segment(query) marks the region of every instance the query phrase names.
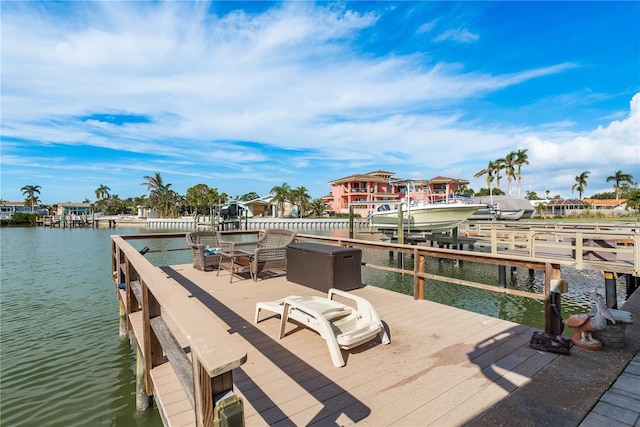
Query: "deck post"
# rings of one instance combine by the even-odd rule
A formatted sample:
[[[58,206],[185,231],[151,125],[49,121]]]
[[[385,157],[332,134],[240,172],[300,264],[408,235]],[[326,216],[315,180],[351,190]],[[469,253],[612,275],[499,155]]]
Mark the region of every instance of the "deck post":
[[[402,204],[398,204],[397,240],[397,244],[404,244],[404,234],[403,213]],[[403,268],[403,253],[398,251],[397,268]]]
[[[150,408],[152,401],[151,397],[147,394],[145,380],[146,374],[144,357],[143,356],[139,345],[135,345],[136,353],[136,409],[139,411],[144,411]]]
[[[544,303],[545,325],[545,333],[550,336],[557,336],[562,334],[563,325],[561,315],[561,298],[560,294],[552,295],[551,288],[551,279],[560,279],[560,266],[556,264],[546,263],[545,267],[544,282],[544,292],[545,298]]]
[[[507,288],[506,275],[506,266],[502,265],[498,265],[499,273],[499,286],[503,288]]]
[[[626,299],[629,299],[633,292],[637,290],[640,284],[640,278],[636,277],[631,274],[627,273],[626,275],[625,273],[626,285]]]
[[[353,239],[354,235],[354,217],[355,215],[354,210],[354,206],[352,205],[350,206],[349,207],[349,215],[348,234],[350,239]]]
[[[118,296],[119,314],[119,336],[121,339],[127,337],[129,333],[127,323],[128,325],[128,317],[124,303],[122,299]]]
[[[491,227],[490,243],[491,247],[491,254],[497,254],[497,231],[494,224],[492,224]]]
[[[617,309],[617,299],[616,280],[615,273],[605,271],[604,273],[605,283],[606,306],[609,308]]]
[[[163,363],[164,359],[163,350],[161,344],[151,326],[151,319],[161,315],[161,306],[153,295],[149,290],[146,284],[141,279],[143,299],[142,305],[143,309],[143,344],[145,371],[144,376],[147,396],[153,396],[153,385],[150,373],[152,368]]]
[[[458,250],[463,249],[459,247],[459,236],[458,227],[455,227],[452,231],[452,245],[451,247]],[[461,263],[459,259],[452,260],[455,267],[459,267]]]
[[[417,249],[414,252],[414,300],[421,300],[425,299],[425,279],[421,277],[418,277],[417,273],[420,272],[420,273],[425,272],[425,256],[421,254],[416,255]]]
[[[136,299],[131,282],[139,279],[138,278],[137,273],[129,261],[128,257],[125,257],[124,264],[125,264],[124,268],[125,272],[124,277],[125,288],[126,306],[126,319],[127,329],[131,331],[132,327],[129,317],[130,314],[139,310],[138,306],[142,303]]]
[[[214,410],[216,403],[216,396],[222,396],[233,393],[233,382],[232,371],[228,371],[214,377],[210,377],[207,371],[200,363],[196,355],[192,355],[194,382],[194,392],[196,423],[196,427],[214,426]],[[240,416],[244,419],[244,413]]]

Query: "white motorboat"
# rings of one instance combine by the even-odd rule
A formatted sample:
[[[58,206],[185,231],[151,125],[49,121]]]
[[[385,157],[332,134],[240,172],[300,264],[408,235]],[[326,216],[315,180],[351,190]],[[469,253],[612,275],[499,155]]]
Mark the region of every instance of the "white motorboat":
[[[382,204],[375,211],[370,214],[370,224],[380,230],[394,230],[398,228],[399,218],[398,210],[401,206],[403,219],[402,226],[406,232],[418,231],[425,233],[442,233],[453,229],[466,220],[479,209],[485,208],[486,204],[472,203],[468,196],[448,194],[448,196],[443,194],[434,195],[430,194],[423,194],[421,199],[413,200],[409,197],[394,204],[390,202]],[[413,188],[409,182],[406,187]]]

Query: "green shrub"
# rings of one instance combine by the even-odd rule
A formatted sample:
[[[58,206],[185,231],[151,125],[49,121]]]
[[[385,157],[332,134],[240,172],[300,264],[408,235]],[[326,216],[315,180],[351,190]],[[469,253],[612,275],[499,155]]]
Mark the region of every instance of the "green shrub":
[[[11,224],[22,225],[36,225],[36,220],[40,215],[36,213],[17,212],[12,215]]]

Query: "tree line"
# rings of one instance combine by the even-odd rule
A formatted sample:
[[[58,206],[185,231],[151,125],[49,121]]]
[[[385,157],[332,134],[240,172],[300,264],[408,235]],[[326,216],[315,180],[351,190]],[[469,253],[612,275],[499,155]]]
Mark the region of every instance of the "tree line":
[[[614,182],[613,186],[615,194],[615,199],[620,199],[623,192],[627,193],[631,193],[633,189],[631,186],[637,187],[637,182],[634,182],[631,174],[624,173],[622,170],[618,170],[613,175],[606,177],[606,182]],[[587,180],[591,172],[589,171],[585,171],[575,177],[575,184],[571,187],[571,192],[578,191],[580,200],[582,196],[587,185]]]
[[[163,217],[175,217],[185,214],[213,214],[214,206],[220,206],[232,200],[249,201],[259,198],[258,193],[252,192],[232,198],[227,194],[205,184],[198,184],[188,189],[185,195],[181,195],[171,188],[171,183],[165,183],[160,173],[156,171],[154,175],[145,176],[142,184],[150,194],[122,200],[117,194],[113,194],[108,186],[101,184],[95,191],[96,200],[92,203],[89,199],[85,199],[83,203],[91,203],[93,211],[101,211],[108,215],[121,214],[135,214],[139,205],[154,209]],[[521,193],[522,167],[529,164],[527,149],[509,152],[505,157],[490,161],[486,167],[475,174],[475,179],[486,175],[487,189],[483,188],[477,193],[470,189],[463,189],[466,194],[477,195],[494,195],[505,194],[500,188],[501,178],[506,177],[508,184],[508,194],[512,195],[512,182],[517,182],[518,197]],[[270,202],[275,203],[280,217],[284,216],[285,205],[289,203],[300,216],[310,215],[321,216],[328,208],[323,199],[312,199],[304,185],[293,189],[287,182],[273,187],[270,191],[271,197]],[[591,198],[602,199],[626,199],[628,208],[640,208],[640,192],[632,175],[619,170],[606,178],[606,182],[613,182],[614,191],[596,194]],[[37,185],[26,185],[20,189],[25,197],[24,205],[34,211],[37,207],[55,210],[58,206],[41,206],[39,198],[41,187]],[[571,188],[571,192],[577,191],[581,200],[591,171],[584,171],[575,177],[575,183]],[[527,191],[525,198],[532,200],[541,199],[535,192]],[[550,195],[547,189],[546,198]]]
[[[475,179],[486,175],[487,189],[482,189],[477,193],[470,191],[466,192],[475,195],[496,195],[505,194],[500,188],[503,171],[508,183],[508,194],[512,195],[512,184],[515,179],[517,183],[518,197],[521,197],[522,165],[529,165],[527,149],[522,149],[508,153],[505,157],[488,162],[487,167],[474,174]],[[631,208],[640,208],[640,191],[637,187],[637,182],[634,182],[632,175],[619,170],[606,178],[606,182],[613,182],[613,192],[597,193],[591,198],[600,199],[618,199],[623,198],[627,200],[627,206]],[[571,193],[578,192],[581,200],[591,171],[584,171],[575,177],[575,183],[571,188]],[[525,198],[532,200],[542,199],[535,192],[527,191]],[[545,190],[546,198],[549,198],[550,190]],[[492,188],[495,181],[496,189]],[[560,198],[559,194],[553,198]]]
[[[91,203],[91,211],[100,211],[107,215],[124,214],[132,214],[136,213],[138,205],[156,210],[161,217],[177,217],[184,214],[193,215],[198,214],[207,215],[213,215],[215,208],[226,204],[234,200],[244,202],[260,198],[257,193],[251,192],[233,197],[224,192],[219,192],[217,188],[213,188],[201,183],[187,189],[183,196],[171,188],[172,183],[165,183],[161,173],[157,173],[143,177],[145,181],[140,184],[147,188],[148,194],[137,197],[122,199],[116,194],[112,194],[110,187],[101,183],[95,191],[96,201],[85,199],[82,203]],[[293,188],[285,182],[281,185],[275,186],[270,190],[271,197],[269,201],[275,204],[280,213],[280,217],[284,217],[284,210],[287,203],[292,205],[299,216],[310,214],[320,216],[329,208],[322,199],[312,199],[305,187],[301,186]],[[38,207],[46,208],[55,211],[58,205],[41,206],[39,196],[41,188],[39,185],[28,185],[21,188],[22,193],[26,196],[24,205],[34,211]]]
[[[486,168],[482,169],[473,176],[476,178],[486,175],[487,186],[489,190],[489,194],[493,194],[493,184],[494,180],[499,190],[502,177],[502,172],[504,172],[508,182],[508,194],[512,196],[512,183],[515,178],[517,185],[518,197],[521,197],[521,183],[522,175],[521,170],[523,165],[529,165],[527,149],[520,149],[522,150],[513,151],[509,153],[504,157],[489,162]]]

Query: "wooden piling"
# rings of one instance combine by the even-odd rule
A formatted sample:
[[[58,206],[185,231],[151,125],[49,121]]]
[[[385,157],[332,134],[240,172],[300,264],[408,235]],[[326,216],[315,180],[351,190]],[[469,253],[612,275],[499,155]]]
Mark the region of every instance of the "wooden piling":
[[[506,268],[503,264],[498,266],[499,278],[499,286],[503,288],[507,288],[506,275]]]
[[[544,302],[545,326],[545,333],[550,336],[554,337],[562,334],[563,327],[562,318],[557,314],[561,312],[561,294],[552,295],[551,288],[551,280],[554,279],[560,280],[560,265],[547,263],[545,267],[544,282],[544,292],[545,298]],[[557,313],[554,308],[554,304],[557,309]]]
[[[637,277],[627,273],[626,275],[625,273],[626,289],[626,299],[628,300],[633,293],[637,290],[640,284],[640,277]]]
[[[145,367],[145,362],[139,345],[136,345],[136,409],[139,411],[144,411],[150,408],[152,404],[152,397],[147,393],[146,382],[147,373]]]
[[[610,308],[617,309],[617,301],[616,278],[615,273],[606,271],[604,273],[605,283],[606,306]]]
[[[354,239],[354,217],[355,215],[354,206],[350,206],[349,209],[349,215],[348,234],[350,239]]]
[[[415,273],[420,272],[425,272],[426,261],[426,257],[423,255],[418,255],[417,260],[418,261],[414,261],[414,295],[414,299],[425,299],[425,279],[422,277],[420,277]]]
[[[119,337],[122,339],[128,337],[129,333],[127,323],[127,315],[126,308],[122,299],[118,297],[119,309]]]
[[[404,244],[404,230],[403,213],[402,204],[398,204],[397,235],[397,244]],[[397,268],[403,269],[403,253],[398,251],[397,256]]]

